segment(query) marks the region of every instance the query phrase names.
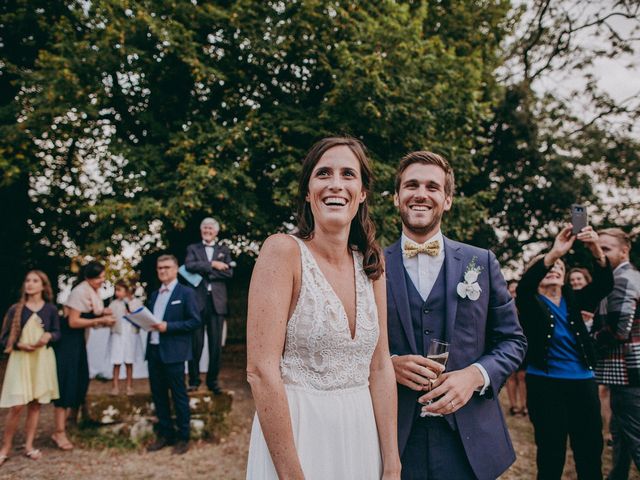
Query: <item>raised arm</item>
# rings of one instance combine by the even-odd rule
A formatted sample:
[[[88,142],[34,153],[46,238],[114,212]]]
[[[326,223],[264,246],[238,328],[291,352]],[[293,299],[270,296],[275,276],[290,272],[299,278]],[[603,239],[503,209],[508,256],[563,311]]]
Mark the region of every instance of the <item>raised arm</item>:
[[[294,442],[289,407],[280,371],[280,361],[284,347],[288,317],[299,290],[301,262],[299,250],[294,240],[285,235],[280,234],[269,237],[264,243],[253,271],[249,292],[247,324],[247,380],[251,387],[259,421],[276,470],[279,478],[294,479],[305,479]]]
[[[400,478],[400,462],[397,438],[397,393],[394,369],[390,356],[388,343],[386,293],[386,282],[384,275],[374,282],[374,289],[380,332],[377,345],[372,358],[370,369],[370,389],[376,422],[379,435],[384,469],[383,478]]]

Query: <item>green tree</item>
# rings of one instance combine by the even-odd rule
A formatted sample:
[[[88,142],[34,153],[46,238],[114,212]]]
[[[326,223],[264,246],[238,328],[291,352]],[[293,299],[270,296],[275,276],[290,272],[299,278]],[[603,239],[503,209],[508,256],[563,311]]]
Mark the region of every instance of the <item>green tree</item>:
[[[181,255],[187,229],[206,214],[215,214],[242,249],[291,223],[296,178],[301,158],[313,142],[325,135],[347,133],[363,139],[371,151],[379,178],[375,211],[383,243],[396,238],[400,227],[391,200],[393,174],[399,157],[411,149],[428,148],[447,154],[457,171],[461,194],[447,227],[456,238],[468,238],[486,216],[493,193],[466,187],[478,172],[476,159],[485,149],[496,91],[494,72],[498,64],[498,48],[505,34],[508,3],[475,1],[441,2],[260,2],[245,0],[218,3],[105,0],[93,2],[65,2],[62,14],[44,6],[16,20],[41,24],[46,35],[33,53],[30,69],[12,68],[18,93],[8,104],[2,150],[5,185],[11,185],[17,172],[29,179],[30,229],[26,244],[41,245],[63,271],[74,256],[116,254],[125,242],[139,242],[147,253],[167,246]],[[0,20],[3,25],[32,4],[16,0]],[[27,150],[25,162],[11,150],[20,131]],[[26,27],[14,34],[19,45],[27,34]]]

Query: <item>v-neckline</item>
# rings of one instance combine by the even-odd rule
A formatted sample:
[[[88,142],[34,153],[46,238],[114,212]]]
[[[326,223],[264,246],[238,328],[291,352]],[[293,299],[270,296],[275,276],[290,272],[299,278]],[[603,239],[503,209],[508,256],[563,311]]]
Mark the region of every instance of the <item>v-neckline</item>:
[[[333,295],[339,304],[346,320],[346,330],[351,341],[355,341],[358,331],[358,324],[357,326],[359,310],[358,308],[359,300],[357,277],[358,272],[355,253],[352,249],[351,253],[354,269],[353,282],[354,280],[355,298],[354,330],[351,332],[348,314],[347,314],[345,306],[326,276],[322,270],[311,250],[303,239],[301,241],[321,275],[323,281],[327,284]]]

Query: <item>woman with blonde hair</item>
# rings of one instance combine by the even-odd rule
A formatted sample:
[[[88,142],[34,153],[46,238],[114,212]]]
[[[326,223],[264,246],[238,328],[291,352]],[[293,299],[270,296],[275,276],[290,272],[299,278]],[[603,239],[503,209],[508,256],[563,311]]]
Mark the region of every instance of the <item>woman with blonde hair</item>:
[[[49,344],[60,339],[60,332],[58,312],[52,301],[53,297],[51,285],[46,274],[39,270],[31,270],[25,277],[19,302],[10,307],[4,319],[0,342],[5,353],[10,354],[0,397],[0,407],[10,409],[6,419],[3,443],[0,452],[0,466],[8,459],[14,437],[22,411],[27,405],[25,456],[35,461],[41,457],[41,452],[33,444],[37,428],[41,404],[46,404],[59,397],[55,355]]]

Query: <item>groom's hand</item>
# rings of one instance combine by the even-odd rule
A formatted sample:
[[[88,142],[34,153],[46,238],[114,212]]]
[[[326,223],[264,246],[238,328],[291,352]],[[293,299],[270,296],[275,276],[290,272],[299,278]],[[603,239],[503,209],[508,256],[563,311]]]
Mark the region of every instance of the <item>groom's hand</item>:
[[[428,391],[431,387],[432,382],[437,379],[438,375],[445,368],[440,364],[420,355],[397,355],[392,357],[392,361],[397,382],[415,391]]]
[[[471,365],[463,369],[442,374],[434,384],[432,390],[418,399],[419,402],[424,404],[428,401],[438,399],[431,404],[424,406],[422,410],[443,415],[450,414],[462,408],[469,400],[475,391],[484,386],[484,378],[478,367]]]

